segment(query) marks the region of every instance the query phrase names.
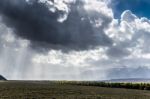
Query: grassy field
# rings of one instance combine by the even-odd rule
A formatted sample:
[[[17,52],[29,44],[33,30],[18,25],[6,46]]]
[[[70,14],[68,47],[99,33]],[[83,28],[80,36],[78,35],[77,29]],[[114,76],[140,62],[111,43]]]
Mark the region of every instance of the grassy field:
[[[117,88],[108,88],[93,86],[74,85],[68,84],[62,84],[57,82],[43,81],[1,81],[0,84],[0,99],[150,99],[150,91],[142,90],[125,89]]]

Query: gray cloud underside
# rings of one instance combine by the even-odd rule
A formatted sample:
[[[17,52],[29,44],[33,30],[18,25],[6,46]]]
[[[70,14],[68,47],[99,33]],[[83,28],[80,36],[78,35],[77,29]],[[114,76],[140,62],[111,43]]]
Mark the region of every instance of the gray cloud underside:
[[[140,66],[137,68],[131,68],[133,67],[129,68],[125,68],[127,67],[121,68],[115,68],[111,69],[108,71],[107,72],[107,78],[111,79],[115,79],[130,78],[150,78],[149,71],[150,73],[150,69],[146,67],[142,67],[142,65],[140,68]]]

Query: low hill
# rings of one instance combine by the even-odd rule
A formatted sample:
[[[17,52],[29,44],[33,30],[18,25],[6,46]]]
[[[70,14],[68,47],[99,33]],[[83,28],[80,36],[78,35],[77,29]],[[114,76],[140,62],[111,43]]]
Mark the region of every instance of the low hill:
[[[0,80],[8,80],[6,78],[1,75],[0,76]]]

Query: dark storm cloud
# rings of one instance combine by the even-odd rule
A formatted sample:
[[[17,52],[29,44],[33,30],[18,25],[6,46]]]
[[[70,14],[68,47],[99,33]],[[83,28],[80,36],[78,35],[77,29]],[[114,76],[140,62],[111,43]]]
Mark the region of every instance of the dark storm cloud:
[[[67,48],[75,50],[84,50],[86,49],[95,47],[99,45],[106,46],[111,45],[112,43],[111,39],[106,36],[104,32],[104,30],[108,25],[111,21],[111,18],[108,17],[99,13],[96,14],[95,12],[92,13],[94,17],[89,17],[85,10],[83,9],[82,4],[81,2],[76,2],[75,4],[71,4],[71,8],[70,6],[71,11],[68,15],[68,18],[63,22],[58,22],[59,17],[64,15],[65,13],[64,11],[60,11],[57,8],[55,12],[51,12],[48,7],[44,4],[43,3],[39,3],[38,0],[33,0],[32,3],[28,3],[24,0],[0,0],[0,13],[3,19],[3,22],[9,27],[11,27],[16,35],[22,38],[30,40],[31,42],[32,47],[37,48],[41,47],[42,46],[50,48],[59,48],[57,49]],[[95,19],[95,14],[103,20],[102,25],[98,28],[94,27],[90,21]],[[84,18],[83,20],[81,19]]]

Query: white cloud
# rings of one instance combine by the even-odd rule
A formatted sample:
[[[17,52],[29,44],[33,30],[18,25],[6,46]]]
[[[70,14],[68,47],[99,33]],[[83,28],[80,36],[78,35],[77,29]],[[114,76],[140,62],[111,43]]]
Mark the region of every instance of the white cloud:
[[[39,0],[40,3],[46,4],[50,11],[55,12],[56,12],[56,10],[62,11],[65,13],[59,17],[58,20],[60,22],[62,22],[66,20],[70,11],[70,7],[69,9],[70,5],[69,7],[70,4],[75,2],[75,0],[52,0],[54,1],[46,0]]]
[[[113,14],[112,9],[108,8],[108,5],[109,1],[107,0],[98,0],[100,1],[96,0],[91,0],[93,1],[89,0],[85,0],[84,2],[85,2],[84,8],[88,11],[89,11],[89,13],[95,12],[96,11],[107,16],[107,17],[110,16],[108,17],[113,17]]]
[[[34,57],[33,57],[32,61],[38,64],[49,64],[58,65],[60,64],[64,66],[65,67],[71,66],[76,67],[84,67],[89,66],[88,61],[93,61],[93,60],[95,61],[103,59],[106,59],[107,61],[108,57],[103,53],[105,53],[105,49],[104,48],[100,48],[98,49],[87,51],[73,51],[68,53],[64,53],[60,51],[54,50],[48,51],[50,52],[46,55],[40,54],[38,54]]]
[[[150,20],[144,17],[139,18],[139,17],[132,13],[131,11],[127,10],[128,11],[124,11],[121,16],[121,19],[113,19],[113,21],[109,27],[106,31],[106,33],[109,37],[113,39],[114,43],[114,46],[130,52],[130,54],[126,56],[119,57],[118,61],[115,66],[112,66],[114,69],[116,65],[118,67],[124,66],[127,66],[129,70],[131,67],[137,68],[141,66],[145,66],[149,68],[150,66],[150,62],[148,61],[150,58],[150,49],[149,45],[150,41],[149,39],[150,35]]]

